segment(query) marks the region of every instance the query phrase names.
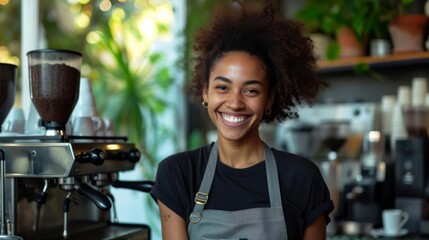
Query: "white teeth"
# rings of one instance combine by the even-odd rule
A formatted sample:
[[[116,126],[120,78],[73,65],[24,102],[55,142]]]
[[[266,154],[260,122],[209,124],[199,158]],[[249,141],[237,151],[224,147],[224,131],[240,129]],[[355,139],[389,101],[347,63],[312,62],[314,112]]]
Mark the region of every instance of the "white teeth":
[[[237,123],[241,122],[245,120],[245,117],[238,117],[226,115],[222,115],[224,120],[225,120],[232,123]]]

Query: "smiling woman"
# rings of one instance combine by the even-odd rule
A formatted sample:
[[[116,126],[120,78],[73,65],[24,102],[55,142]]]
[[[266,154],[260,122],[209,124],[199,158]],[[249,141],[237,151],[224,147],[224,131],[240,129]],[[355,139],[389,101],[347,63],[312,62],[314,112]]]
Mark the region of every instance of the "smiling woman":
[[[197,101],[201,101],[217,130],[217,141],[194,150],[178,153],[166,158],[159,164],[156,182],[151,193],[156,200],[160,210],[163,239],[326,239],[326,225],[330,220],[328,216],[333,207],[329,192],[317,166],[307,159],[271,148],[260,139],[259,126],[261,122],[281,121],[296,116],[295,107],[303,101],[310,102],[326,84],[315,76],[315,58],[311,40],[303,36],[300,26],[276,15],[276,5],[271,2],[264,8],[255,11],[244,7],[236,0],[233,5],[218,9],[210,26],[197,34],[194,48],[198,51],[193,80],[193,92]]]
[[[203,96],[204,102],[208,102],[208,113],[218,132],[218,141],[245,141],[243,140],[259,142],[258,126],[264,116],[264,112],[269,111],[272,105],[272,97],[268,97],[268,92],[269,82],[265,66],[258,58],[243,51],[233,51],[225,54],[213,67],[210,73],[209,80],[209,85],[204,90]],[[237,168],[241,168],[250,166],[262,160],[259,154],[255,155],[250,151],[246,154],[240,154],[240,159],[228,159],[228,156],[221,156],[221,161],[229,166]],[[263,147],[260,143],[258,147],[262,153]]]

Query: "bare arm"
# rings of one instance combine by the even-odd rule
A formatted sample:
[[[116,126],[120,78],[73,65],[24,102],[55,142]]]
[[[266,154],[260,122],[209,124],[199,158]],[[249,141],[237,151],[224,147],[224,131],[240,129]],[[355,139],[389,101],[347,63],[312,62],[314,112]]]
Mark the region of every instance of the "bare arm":
[[[184,219],[178,215],[158,200],[158,204],[160,213],[162,233],[162,239],[165,240],[188,240],[187,229]]]
[[[313,223],[306,228],[304,232],[304,236],[303,240],[326,240],[326,222],[325,217],[324,215],[320,215]]]

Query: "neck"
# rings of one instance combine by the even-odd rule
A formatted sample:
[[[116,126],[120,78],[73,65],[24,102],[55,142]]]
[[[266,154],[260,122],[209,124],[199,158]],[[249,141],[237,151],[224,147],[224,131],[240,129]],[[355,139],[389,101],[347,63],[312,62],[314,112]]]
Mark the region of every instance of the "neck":
[[[254,165],[262,161],[264,157],[264,145],[261,139],[259,137],[255,140],[243,142],[230,141],[223,139],[218,140],[218,146],[219,158],[221,162],[228,166],[235,168],[246,168]]]

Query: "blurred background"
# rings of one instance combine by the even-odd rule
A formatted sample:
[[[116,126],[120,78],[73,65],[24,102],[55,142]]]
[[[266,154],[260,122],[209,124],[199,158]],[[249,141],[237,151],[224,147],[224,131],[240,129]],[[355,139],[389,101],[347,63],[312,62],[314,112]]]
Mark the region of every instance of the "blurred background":
[[[0,0],[0,21],[2,32],[0,36],[0,62],[17,64],[20,69],[15,108],[22,108],[27,115],[30,109],[26,56],[27,51],[38,48],[70,49],[84,53],[81,76],[88,79],[92,87],[98,114],[112,119],[115,133],[126,136],[142,150],[142,158],[136,170],[121,173],[121,178],[134,180],[155,178],[157,163],[165,157],[175,152],[194,148],[214,140],[213,127],[199,103],[193,103],[187,91],[192,70],[192,38],[196,29],[206,24],[216,4],[231,4],[232,1],[218,0],[24,0],[18,1]],[[396,17],[411,13],[425,16],[426,0],[395,1],[391,0],[337,0],[319,1],[281,0],[278,11],[285,17],[302,22],[307,35],[314,40],[315,48],[320,59],[317,74],[330,82],[331,87],[320,93],[316,103],[332,109],[324,112],[338,116],[338,106],[346,105],[344,119],[352,120],[352,127],[363,135],[371,130],[383,130],[379,110],[383,96],[396,96],[400,86],[410,86],[414,77],[428,78],[429,56],[426,43],[428,39],[427,19],[423,21],[416,46],[401,47],[397,45],[402,40],[395,40],[390,25]],[[118,218],[125,222],[147,223],[151,226],[155,239],[160,239],[160,227],[157,207],[148,194],[114,188],[113,193],[117,196]],[[290,151],[298,151],[284,139],[278,139],[278,131],[291,131],[288,125],[261,126],[267,142]],[[244,4],[264,5],[264,1],[242,0]],[[346,41],[343,32],[351,32],[354,38]],[[362,118],[356,118],[356,109],[365,113]],[[312,112],[304,112],[302,119],[311,118]],[[362,152],[360,147],[349,152]],[[315,160],[322,157],[314,155],[309,157]],[[377,107],[377,111],[372,112],[372,105]],[[300,125],[300,131],[308,129]],[[307,120],[298,124],[308,124]],[[391,129],[385,131],[390,135]]]

